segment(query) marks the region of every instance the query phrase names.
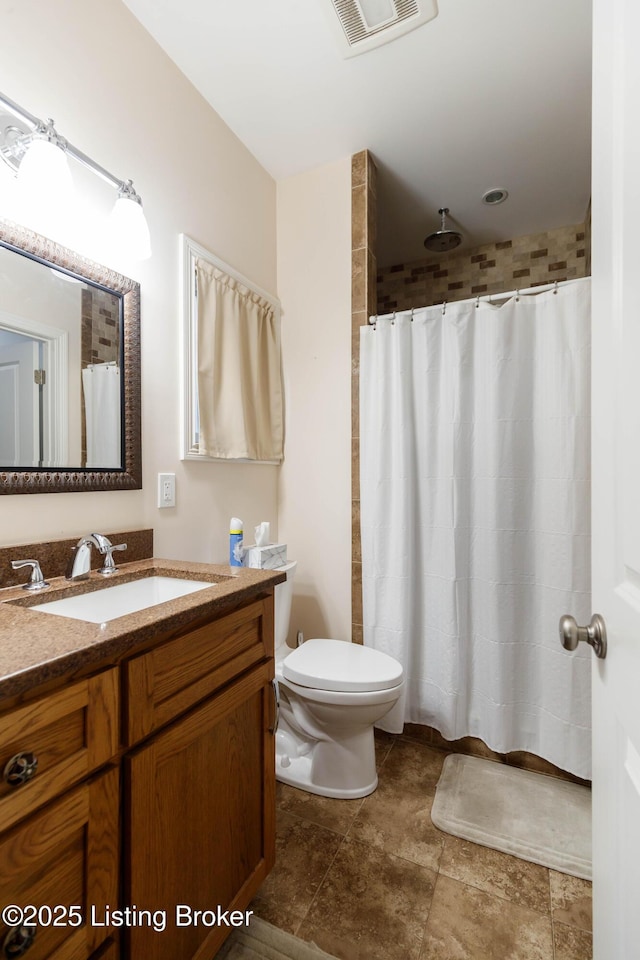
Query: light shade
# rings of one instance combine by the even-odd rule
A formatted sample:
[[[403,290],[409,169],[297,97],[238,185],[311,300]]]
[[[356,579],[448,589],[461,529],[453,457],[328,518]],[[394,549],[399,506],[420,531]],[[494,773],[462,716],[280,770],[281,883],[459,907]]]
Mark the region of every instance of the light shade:
[[[143,260],[151,257],[151,246],[149,228],[140,202],[125,195],[120,195],[116,201],[110,217],[110,223],[112,235],[119,248],[124,250],[130,256],[138,260]]]
[[[7,164],[0,160],[0,217],[9,220],[13,220],[15,216],[16,204],[16,179]]]
[[[36,136],[29,145],[19,167],[17,176],[16,219],[31,229],[68,246],[74,235],[73,223],[76,206],[72,178],[64,151],[52,141]]]
[[[31,142],[20,164],[18,172],[18,179],[22,186],[41,195],[46,194],[67,197],[71,194],[73,185],[70,171],[65,153],[59,146],[46,139],[36,137]]]

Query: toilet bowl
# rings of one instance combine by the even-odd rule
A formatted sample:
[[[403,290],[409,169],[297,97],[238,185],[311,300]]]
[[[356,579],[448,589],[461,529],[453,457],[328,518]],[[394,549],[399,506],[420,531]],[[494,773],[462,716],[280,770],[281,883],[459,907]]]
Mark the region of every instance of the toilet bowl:
[[[373,649],[334,639],[310,639],[293,651],[286,645],[295,567],[295,561],[282,569],[287,572],[287,582],[275,587],[276,655],[276,678],[279,689],[279,719],[276,737],[276,779],[318,795],[337,798],[359,798],[373,792],[377,785],[373,727],[396,703],[403,689],[402,666],[393,658]]]

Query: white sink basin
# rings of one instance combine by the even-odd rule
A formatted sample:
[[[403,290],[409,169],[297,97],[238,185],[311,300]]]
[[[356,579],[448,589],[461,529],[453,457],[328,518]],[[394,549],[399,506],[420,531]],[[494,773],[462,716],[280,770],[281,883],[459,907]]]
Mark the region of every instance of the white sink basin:
[[[187,580],[162,576],[154,576],[106,587],[82,594],[35,605],[29,609],[95,623],[103,623],[192,593],[215,585],[210,582]]]

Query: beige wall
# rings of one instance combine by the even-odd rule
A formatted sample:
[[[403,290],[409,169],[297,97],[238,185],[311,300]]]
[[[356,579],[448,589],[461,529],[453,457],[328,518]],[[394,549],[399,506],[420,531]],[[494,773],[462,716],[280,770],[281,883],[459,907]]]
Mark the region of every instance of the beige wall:
[[[279,499],[279,536],[288,543],[290,558],[298,561],[290,636],[290,643],[300,629],[306,637],[319,636],[351,639],[351,522],[350,503],[351,439],[350,434],[351,356],[351,161],[350,157],[278,183],[278,287],[283,309],[283,340],[287,418],[286,452],[280,478]]]
[[[143,263],[129,262],[119,254],[105,254],[101,235],[73,244],[81,251],[142,283],[143,491],[42,495],[0,496],[0,545],[67,537],[93,531],[152,526],[156,531],[156,555],[223,562],[227,556],[229,517],[239,515],[249,530],[261,520],[270,520],[277,533],[277,468],[259,465],[181,463],[179,459],[180,392],[179,375],[178,234],[184,231],[266,290],[276,293],[276,185],[118,0],[102,3],[79,0],[23,0],[19,3],[0,0],[2,92],[39,117],[53,116],[62,135],[119,177],[132,178],[142,197],[152,236],[153,258]],[[83,188],[82,204],[106,209],[115,195],[103,182],[85,173],[72,160],[72,170]],[[177,508],[165,510],[156,509],[156,472],[177,473]]]

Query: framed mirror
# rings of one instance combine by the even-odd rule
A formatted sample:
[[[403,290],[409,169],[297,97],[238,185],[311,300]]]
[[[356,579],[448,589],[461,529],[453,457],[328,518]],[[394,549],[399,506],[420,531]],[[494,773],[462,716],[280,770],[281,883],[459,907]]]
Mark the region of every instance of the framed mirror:
[[[140,284],[20,226],[0,219],[0,494],[141,489]]]

